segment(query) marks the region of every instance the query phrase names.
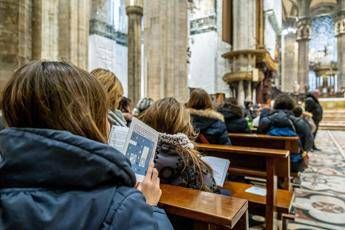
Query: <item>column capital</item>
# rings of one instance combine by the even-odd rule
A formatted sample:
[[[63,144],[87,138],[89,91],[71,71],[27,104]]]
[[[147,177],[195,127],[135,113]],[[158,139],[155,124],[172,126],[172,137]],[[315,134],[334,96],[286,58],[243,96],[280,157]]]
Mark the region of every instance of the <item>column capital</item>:
[[[132,14],[143,16],[143,7],[138,5],[128,5],[126,8],[126,12],[128,16],[130,15],[134,15]]]
[[[302,17],[304,18],[299,18],[299,20],[297,22],[297,39],[295,40],[299,41],[306,40],[310,40],[311,31],[310,22],[310,18],[308,17]]]

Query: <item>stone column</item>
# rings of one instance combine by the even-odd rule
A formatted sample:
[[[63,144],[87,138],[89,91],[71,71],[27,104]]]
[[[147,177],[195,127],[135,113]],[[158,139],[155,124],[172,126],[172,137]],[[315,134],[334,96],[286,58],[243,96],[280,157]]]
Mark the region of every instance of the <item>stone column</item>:
[[[144,3],[144,10],[145,14],[144,19],[144,70],[148,88],[146,89],[147,95],[155,99],[171,96],[175,97],[181,101],[186,101],[188,97],[187,79],[188,75],[187,57],[188,37],[187,0],[146,0]]]
[[[300,93],[305,93],[308,89],[309,61],[309,44],[311,28],[310,27],[310,8],[309,10],[311,0],[298,0],[299,15],[297,25],[297,32],[298,54],[298,69],[297,73],[298,77],[298,83],[300,86]]]
[[[338,68],[337,77],[337,86],[336,91],[340,91],[343,88],[345,88],[345,35],[345,0],[338,0],[337,3],[337,11],[335,19],[336,20],[335,24],[335,28],[337,40],[337,70]]]
[[[12,74],[14,69],[23,64],[31,59],[31,53],[32,49],[31,40],[31,29],[32,9],[31,0],[13,1],[4,0],[0,0],[0,92],[3,88]]]
[[[131,0],[126,2],[126,12],[128,16],[128,97],[131,98],[135,105],[139,101],[141,94],[141,44],[142,46],[141,40],[142,24],[143,8],[143,4],[142,0]]]
[[[60,59],[65,59],[82,68],[87,69],[88,59],[88,50],[89,28],[90,0],[59,0],[58,11],[59,9],[58,20],[58,55]]]

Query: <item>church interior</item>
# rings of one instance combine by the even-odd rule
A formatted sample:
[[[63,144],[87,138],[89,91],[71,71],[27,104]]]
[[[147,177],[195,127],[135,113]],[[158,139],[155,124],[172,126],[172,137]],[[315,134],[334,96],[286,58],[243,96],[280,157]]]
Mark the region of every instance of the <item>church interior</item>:
[[[111,73],[113,81],[118,81],[121,89],[116,95],[116,106],[110,108],[107,114],[111,132],[115,126],[131,127],[139,120],[159,132],[155,161],[161,195],[152,207],[162,210],[169,223],[153,228],[138,221],[130,227],[105,218],[98,220],[102,225],[67,225],[66,229],[225,229],[311,229],[345,229],[345,0],[0,0],[0,94],[1,114],[0,149],[0,229],[60,229],[58,214],[52,211],[45,221],[37,220],[35,215],[29,215],[31,207],[20,199],[8,198],[6,190],[31,185],[24,180],[17,186],[17,177],[11,175],[11,159],[8,144],[23,146],[20,141],[10,141],[8,134],[19,128],[63,130],[92,139],[64,126],[48,126],[49,122],[64,118],[58,115],[34,127],[34,118],[28,118],[28,123],[14,123],[19,116],[10,110],[16,100],[25,94],[25,89],[10,91],[17,77],[27,80],[33,71],[36,78],[26,86],[33,92],[38,91],[40,81],[37,76],[56,76],[47,70],[40,75],[35,64],[48,62],[65,63],[90,76],[95,76],[102,85],[102,77],[97,77],[98,73]],[[38,113],[50,114],[59,113],[53,105],[55,100],[64,99],[59,93],[67,89],[59,88],[60,92],[48,88],[43,92],[50,97],[42,108],[36,107],[34,97],[18,103],[26,108],[17,111],[39,117]],[[200,160],[207,156],[229,161],[220,186],[215,179],[215,174],[223,174],[213,168],[213,164]],[[168,119],[175,119],[175,126],[179,126],[178,115],[176,107],[188,113],[187,125],[192,125],[193,130],[168,128]],[[175,167],[170,173],[171,153],[166,156],[158,151],[170,151],[165,144],[178,144],[176,165],[185,162],[180,175]],[[207,186],[208,180],[186,175],[194,170],[205,174],[209,168],[217,185]],[[106,89],[107,101],[97,101],[99,108],[109,104],[112,97]],[[183,135],[177,141],[165,142],[166,135]],[[164,156],[169,166],[158,166],[159,157]],[[144,215],[127,214],[129,222],[134,218],[149,218]],[[167,173],[185,176],[189,179],[167,178]],[[145,186],[138,186],[144,197],[149,201]],[[25,175],[31,167],[15,168]],[[45,200],[32,198],[36,208]],[[38,184],[54,192],[57,187]],[[13,214],[10,207],[18,208],[20,214]],[[180,139],[186,137],[188,144],[181,144]],[[224,136],[220,126],[225,128],[225,141],[220,141]],[[192,160],[187,160],[182,154],[190,154]],[[165,113],[164,120],[155,113]],[[84,205],[75,207],[80,213]],[[69,184],[66,188],[69,193],[73,185]],[[282,116],[288,124],[278,121]],[[44,174],[44,167],[36,167]],[[25,138],[24,134],[12,138]],[[84,192],[94,189],[88,186]],[[50,205],[44,208],[56,210]],[[29,152],[30,144],[23,153]],[[70,101],[71,112],[74,104]],[[241,123],[245,127],[239,131]],[[99,184],[107,185],[105,180]]]

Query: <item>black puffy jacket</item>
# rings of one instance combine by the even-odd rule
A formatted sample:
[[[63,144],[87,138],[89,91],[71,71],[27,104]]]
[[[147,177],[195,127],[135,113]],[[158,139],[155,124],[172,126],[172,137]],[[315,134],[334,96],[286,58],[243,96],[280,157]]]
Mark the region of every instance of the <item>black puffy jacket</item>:
[[[317,98],[316,98],[311,94],[307,94],[307,96],[305,102],[305,110],[308,112],[312,113],[312,117],[316,125],[317,125],[321,122],[323,115],[323,111],[322,107]]]
[[[204,135],[207,140],[212,144],[216,144],[231,145],[231,142],[229,138],[227,129],[225,124],[223,115],[211,109],[205,110],[201,110],[189,109],[191,116],[193,126],[196,131]]]
[[[224,117],[226,126],[229,133],[250,133],[251,131],[245,118],[244,118],[242,109],[239,106],[229,105],[228,106],[220,108],[218,110]]]
[[[274,110],[266,115],[261,117],[258,129],[258,133],[268,133],[273,127],[280,128],[291,127],[291,122],[295,130],[300,139],[302,147],[304,151],[309,151],[312,149],[314,141],[310,126],[307,121],[302,118],[296,118],[292,112],[287,110]]]

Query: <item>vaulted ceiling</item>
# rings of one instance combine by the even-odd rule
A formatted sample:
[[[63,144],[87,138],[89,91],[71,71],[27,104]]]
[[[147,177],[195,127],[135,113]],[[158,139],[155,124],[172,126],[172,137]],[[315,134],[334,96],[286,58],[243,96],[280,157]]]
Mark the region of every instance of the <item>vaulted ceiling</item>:
[[[288,18],[289,17],[297,17],[298,13],[298,7],[297,0],[282,0],[283,4],[283,15],[284,19]],[[335,0],[312,0],[310,6],[311,10],[317,10],[317,8],[321,7],[325,7],[335,5],[337,1]]]

